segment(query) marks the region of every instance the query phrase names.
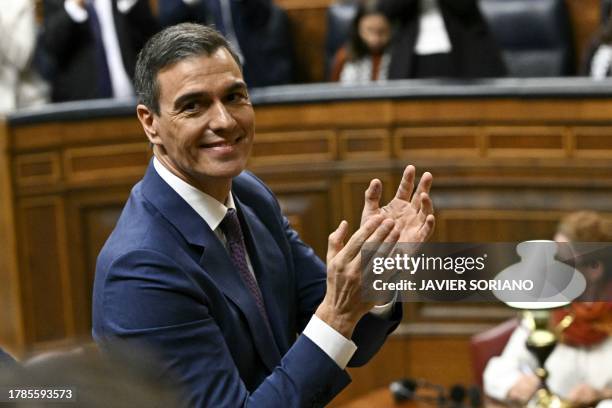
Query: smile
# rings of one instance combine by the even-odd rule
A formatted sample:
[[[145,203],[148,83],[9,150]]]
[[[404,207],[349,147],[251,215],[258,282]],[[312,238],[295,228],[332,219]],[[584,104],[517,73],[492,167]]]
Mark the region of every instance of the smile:
[[[232,142],[230,142],[226,140],[221,141],[212,143],[205,143],[200,145],[200,148],[202,148],[220,150],[231,150],[231,148],[241,142],[244,138],[244,136],[241,136],[236,139]]]

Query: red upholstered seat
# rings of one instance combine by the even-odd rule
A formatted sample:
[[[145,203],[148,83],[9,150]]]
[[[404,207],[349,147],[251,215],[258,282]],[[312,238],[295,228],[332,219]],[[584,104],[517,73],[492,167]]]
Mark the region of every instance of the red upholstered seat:
[[[514,330],[518,326],[519,322],[518,318],[513,318],[502,323],[490,329],[472,336],[470,342],[470,347],[472,362],[472,366],[475,380],[482,388],[483,384],[483,373],[487,363],[491,357],[500,355]]]

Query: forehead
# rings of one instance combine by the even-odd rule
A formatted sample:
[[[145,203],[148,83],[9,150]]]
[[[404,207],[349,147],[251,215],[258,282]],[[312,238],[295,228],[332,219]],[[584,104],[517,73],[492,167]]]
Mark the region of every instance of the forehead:
[[[224,48],[220,48],[210,55],[202,55],[190,57],[179,61],[159,71],[157,75],[157,80],[159,88],[159,96],[160,102],[166,101],[171,102],[174,97],[186,92],[200,92],[213,93],[220,92],[228,86],[238,81],[242,81],[243,77],[238,65],[229,52]]]
[[[385,26],[385,28],[388,24],[388,21],[385,16],[379,13],[373,13],[375,14],[370,14],[363,16],[360,22],[362,25],[373,26]]]

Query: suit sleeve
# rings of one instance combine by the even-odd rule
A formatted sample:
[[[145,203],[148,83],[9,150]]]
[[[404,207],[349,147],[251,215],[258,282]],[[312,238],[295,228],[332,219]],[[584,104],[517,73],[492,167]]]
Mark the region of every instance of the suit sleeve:
[[[252,28],[264,27],[268,22],[272,12],[272,8],[275,7],[271,0],[241,0],[239,3],[241,17],[243,24],[250,26]]]
[[[132,45],[137,53],[142,47],[143,47],[147,40],[157,32],[159,28],[159,25],[157,19],[153,17],[148,0],[138,0],[136,4],[130,9],[126,15],[130,34],[132,38]]]
[[[120,257],[112,263],[102,289],[102,299],[94,302],[94,315],[98,315],[101,322],[94,330],[95,340],[102,343],[118,339],[132,343],[135,348],[145,345],[161,353],[160,359],[167,374],[173,375],[184,387],[188,405],[195,407],[291,407],[320,406],[326,403],[348,383],[348,376],[308,338],[300,336],[270,375],[253,391],[249,392],[240,378],[239,373],[225,342],[223,335],[200,292],[195,292],[193,283],[174,261],[164,254],[150,250],[135,250]]]
[[[64,7],[64,0],[46,0],[44,3],[44,32],[42,38],[42,42],[45,49],[58,60],[65,59],[72,51],[74,47],[74,43],[85,37],[89,37],[88,27],[87,23],[78,23],[71,19]]]
[[[470,18],[476,18],[480,15],[480,11],[477,4],[476,0],[440,0],[440,6],[443,7],[457,16],[469,19]]]
[[[394,20],[398,19],[402,21],[408,20],[415,16],[419,9],[418,6],[418,0],[381,0],[379,3],[379,8],[390,20]]]

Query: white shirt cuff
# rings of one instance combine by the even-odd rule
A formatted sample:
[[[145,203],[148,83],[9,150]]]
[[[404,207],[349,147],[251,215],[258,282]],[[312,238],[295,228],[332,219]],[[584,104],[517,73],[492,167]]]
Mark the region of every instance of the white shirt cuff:
[[[343,336],[330,326],[315,315],[314,314],[303,332],[303,333],[329,356],[343,371],[357,349],[356,344]]]
[[[183,3],[189,6],[195,5],[200,3],[202,1],[198,0],[183,0]]]
[[[64,3],[64,8],[67,13],[72,20],[77,23],[82,23],[86,21],[88,17],[87,11],[83,8],[76,4],[76,2],[71,0],[66,0]]]
[[[384,319],[389,317],[396,302],[398,296],[398,292],[396,291],[393,299],[389,302],[383,305],[375,305],[370,309],[369,313],[380,318]]]
[[[138,1],[139,0],[117,0],[117,9],[123,14],[127,14],[135,5]]]

